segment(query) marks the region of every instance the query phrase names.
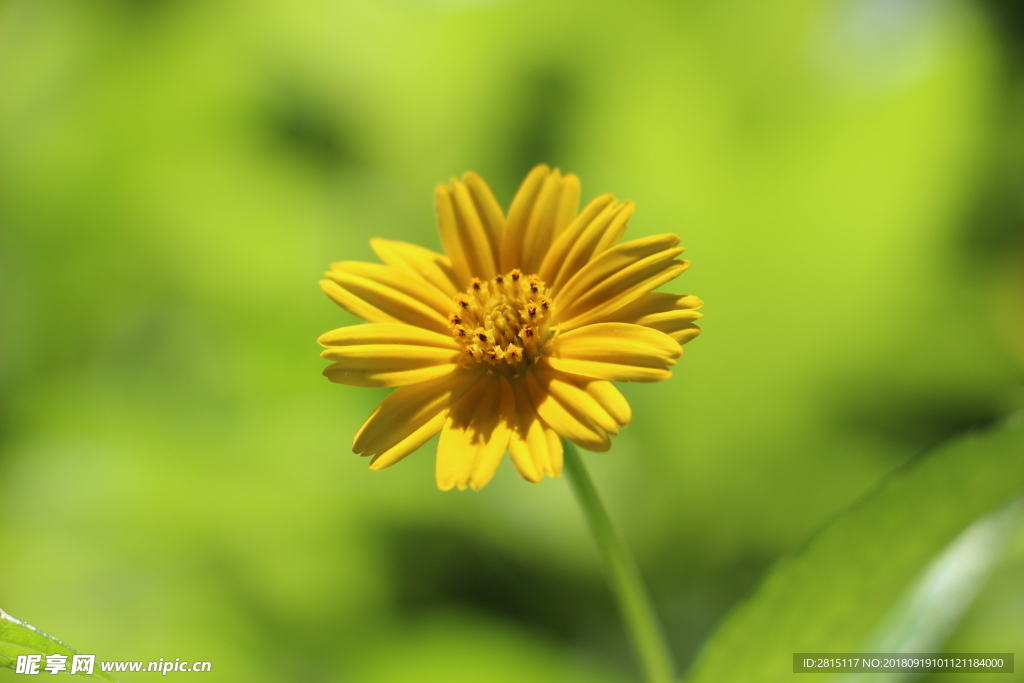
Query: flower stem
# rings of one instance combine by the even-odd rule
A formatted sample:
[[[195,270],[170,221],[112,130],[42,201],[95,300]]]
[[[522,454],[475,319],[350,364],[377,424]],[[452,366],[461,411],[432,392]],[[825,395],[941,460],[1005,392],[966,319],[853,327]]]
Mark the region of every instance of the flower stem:
[[[603,561],[609,583],[630,636],[635,653],[648,683],[671,683],[675,678],[675,668],[651,603],[634,562],[625,544],[615,531],[586,466],[574,445],[564,440],[565,469],[594,537]]]

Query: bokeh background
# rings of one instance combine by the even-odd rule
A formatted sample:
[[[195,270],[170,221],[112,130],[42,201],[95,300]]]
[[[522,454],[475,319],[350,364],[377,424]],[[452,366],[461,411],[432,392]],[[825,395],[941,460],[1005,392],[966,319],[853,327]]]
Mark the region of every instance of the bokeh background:
[[[691,344],[672,382],[623,387],[636,416],[608,453],[586,458],[650,585],[680,662],[690,662],[722,616],[753,588],[765,569],[915,453],[1024,407],[1024,14],[1016,0],[721,0],[717,2],[480,0],[277,1],[200,0],[0,0],[0,607],[104,660],[211,660],[210,681],[608,681],[636,681],[636,673],[586,529],[564,479],[527,485],[507,462],[483,493],[440,493],[433,484],[433,443],[391,470],[377,474],[350,451],[351,437],[385,392],[332,385],[320,375],[317,335],[355,321],[321,294],[316,280],[332,260],[375,260],[367,242],[374,235],[440,248],[432,213],[432,187],[470,169],[485,176],[505,206],[529,167],[543,161],[582,177],[584,200],[606,191],[638,203],[629,234],[679,233],[694,265],[669,288],[705,300],[704,334]],[[945,646],[951,651],[1012,651],[1024,643],[1024,539],[1019,535]]]

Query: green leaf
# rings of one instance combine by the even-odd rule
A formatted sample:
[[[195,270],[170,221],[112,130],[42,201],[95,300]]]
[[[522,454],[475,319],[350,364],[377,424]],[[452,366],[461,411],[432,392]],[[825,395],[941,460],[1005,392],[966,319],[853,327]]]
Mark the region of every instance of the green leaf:
[[[860,653],[928,565],[976,519],[1002,508],[1024,492],[1024,429],[1019,418],[1016,423],[955,440],[914,460],[884,480],[878,488],[823,529],[800,550],[776,564],[751,597],[735,609],[706,644],[686,680],[690,683],[762,683],[805,679],[791,670],[793,653]]]
[[[34,627],[12,617],[0,608],[0,667],[15,669],[18,655],[43,655],[40,673],[46,673],[42,668],[45,664],[45,656],[52,654],[68,655],[68,672],[71,666],[70,661],[71,656],[79,653],[61,641],[40,631]],[[115,679],[108,674],[101,671],[97,660],[92,676],[81,673],[75,674],[110,683],[116,683]]]

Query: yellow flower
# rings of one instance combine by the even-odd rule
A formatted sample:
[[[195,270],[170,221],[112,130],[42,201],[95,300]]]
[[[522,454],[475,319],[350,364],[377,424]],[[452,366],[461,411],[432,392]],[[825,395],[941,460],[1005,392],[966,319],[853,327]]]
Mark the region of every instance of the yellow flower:
[[[375,409],[354,437],[353,451],[372,458],[370,467],[379,471],[396,463],[441,432],[436,461],[437,486],[480,489],[491,479],[507,450],[520,475],[533,483],[562,473],[562,437],[588,450],[607,451],[611,436],[631,421],[630,406],[610,381],[652,382],[668,379],[685,342],[698,335],[699,298],[651,292],[687,269],[677,235],[663,234],[620,243],[634,205],[604,193],[578,213],[579,179],[541,165],[529,172],[505,216],[484,180],[472,173],[436,189],[436,208],[445,255],[408,243],[373,239],[370,244],[384,263],[342,262],[333,264],[321,286],[334,302],[369,323],[332,330],[320,337],[324,357],[333,362],[323,372],[333,382],[364,387],[398,387]]]

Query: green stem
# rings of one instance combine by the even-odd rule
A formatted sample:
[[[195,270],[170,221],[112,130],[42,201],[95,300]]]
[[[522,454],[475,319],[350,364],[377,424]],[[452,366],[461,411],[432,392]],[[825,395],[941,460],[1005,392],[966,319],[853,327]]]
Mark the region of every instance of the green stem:
[[[675,669],[651,602],[647,594],[639,573],[625,544],[615,531],[585,464],[574,445],[564,440],[565,469],[598,546],[613,593],[630,636],[635,653],[648,683],[671,683],[675,678]]]

